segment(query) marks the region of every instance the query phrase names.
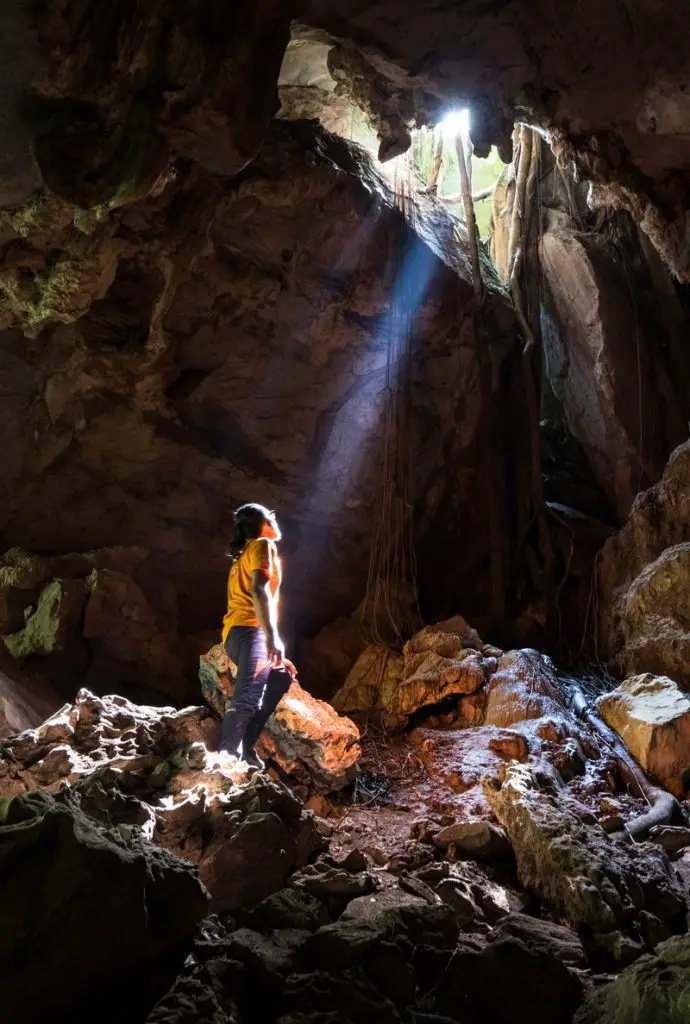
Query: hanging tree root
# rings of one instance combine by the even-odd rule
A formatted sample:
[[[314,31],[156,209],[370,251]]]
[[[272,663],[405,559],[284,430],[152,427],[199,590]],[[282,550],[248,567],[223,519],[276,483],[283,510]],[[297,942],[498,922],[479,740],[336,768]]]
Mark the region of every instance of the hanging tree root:
[[[518,549],[525,547],[531,525],[536,520],[538,528],[539,546],[543,562],[543,589],[547,595],[547,607],[553,607],[553,553],[544,500],[541,470],[541,454],[539,384],[541,373],[540,299],[538,285],[539,265],[538,246],[541,229],[540,212],[534,203],[539,171],[541,148],[541,137],[527,126],[519,126],[515,135],[516,185],[509,240],[510,287],[516,314],[524,339],[522,358],[523,379],[529,420],[531,509],[522,520],[519,536]],[[526,310],[522,290],[532,295],[531,310]]]
[[[470,250],[474,296],[473,325],[477,344],[480,384],[486,420],[482,433],[482,449],[486,486],[486,508],[489,527],[490,558],[491,612],[495,627],[501,626],[505,620],[505,566],[507,559],[507,532],[502,521],[504,505],[500,472],[502,453],[495,429],[497,419],[492,381],[492,371],[488,342],[484,334],[481,312],[485,297],[485,289],[481,269],[477,227],[463,141],[459,133],[455,140],[460,176],[461,190]]]
[[[435,153],[428,190],[431,195],[436,195],[440,184],[444,145],[443,135],[440,131]]]
[[[668,791],[651,785],[646,777],[619,738],[592,710],[589,702],[581,689],[575,687],[572,692],[571,709],[590,726],[606,744],[615,758],[621,775],[627,787],[632,794],[646,800],[650,809],[626,824],[625,830],[634,841],[641,841],[648,837],[654,827],[671,824],[674,819],[682,820],[682,816],[677,799]]]

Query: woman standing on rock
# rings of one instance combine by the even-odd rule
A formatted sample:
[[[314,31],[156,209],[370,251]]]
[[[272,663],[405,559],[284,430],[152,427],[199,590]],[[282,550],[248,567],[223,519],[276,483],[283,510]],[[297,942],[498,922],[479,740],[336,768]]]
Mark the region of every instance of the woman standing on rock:
[[[281,534],[274,513],[260,505],[251,503],[240,506],[233,514],[233,532],[228,554],[232,561],[228,581],[228,605],[223,624],[222,639],[227,655],[238,666],[231,706],[223,718],[220,751],[241,759],[252,767],[262,768],[263,763],[253,748],[267,721],[290,684],[291,674],[284,660],[284,650],[277,629],[278,596],[281,583],[281,566],[277,550]]]

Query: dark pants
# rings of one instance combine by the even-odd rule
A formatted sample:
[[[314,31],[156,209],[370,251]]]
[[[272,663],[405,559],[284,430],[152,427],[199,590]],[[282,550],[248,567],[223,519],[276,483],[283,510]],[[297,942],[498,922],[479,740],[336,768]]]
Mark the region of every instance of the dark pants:
[[[259,670],[259,662],[265,661],[267,654],[265,637],[262,628],[247,626],[236,626],[231,628],[225,643],[225,651],[238,668],[231,705],[224,717],[222,725],[220,749],[235,755],[246,755],[251,752],[268,719],[291,684],[291,675],[285,667],[271,668],[268,664]]]

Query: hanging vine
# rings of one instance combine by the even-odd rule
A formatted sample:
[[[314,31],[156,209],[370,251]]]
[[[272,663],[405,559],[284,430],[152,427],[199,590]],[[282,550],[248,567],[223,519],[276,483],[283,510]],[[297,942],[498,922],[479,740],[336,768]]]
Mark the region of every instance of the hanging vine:
[[[554,605],[554,558],[544,499],[541,466],[540,409],[540,390],[542,359],[540,275],[539,248],[542,227],[540,206],[538,198],[542,139],[537,132],[525,125],[517,125],[514,134],[515,191],[510,225],[508,254],[509,282],[515,310],[524,341],[521,360],[524,390],[529,422],[529,462],[530,490],[527,501],[523,503],[518,525],[518,552],[532,568],[534,583],[544,594],[548,618]],[[539,558],[530,543],[530,534],[536,522]]]

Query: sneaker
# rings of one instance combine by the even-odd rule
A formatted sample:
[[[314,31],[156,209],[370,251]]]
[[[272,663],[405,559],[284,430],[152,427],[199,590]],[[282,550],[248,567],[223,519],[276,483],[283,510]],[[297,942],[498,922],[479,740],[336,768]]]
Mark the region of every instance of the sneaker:
[[[225,750],[218,751],[208,751],[206,757],[206,768],[210,770],[217,770],[221,771],[228,770],[235,770],[239,762],[239,758],[235,755]]]
[[[262,770],[265,768],[265,764],[253,748],[245,753],[243,751],[242,760],[251,768],[258,770]]]

